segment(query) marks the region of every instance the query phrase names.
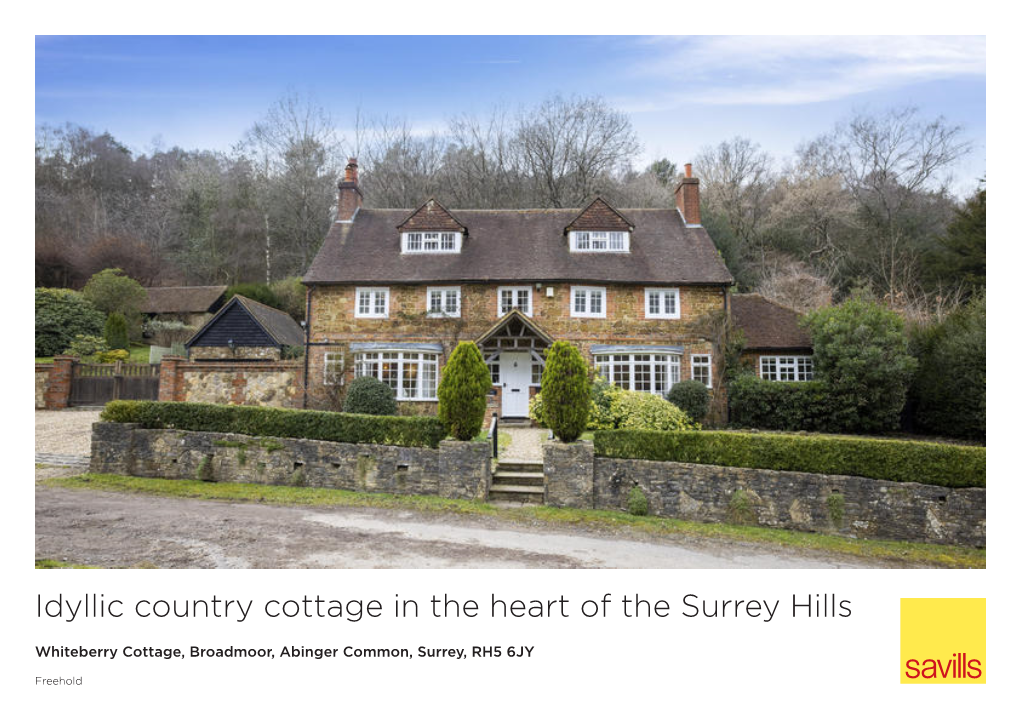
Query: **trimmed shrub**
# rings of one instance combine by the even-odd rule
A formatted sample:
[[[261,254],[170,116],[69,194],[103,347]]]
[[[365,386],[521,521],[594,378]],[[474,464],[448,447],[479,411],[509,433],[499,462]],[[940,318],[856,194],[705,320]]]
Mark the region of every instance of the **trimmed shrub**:
[[[695,430],[700,427],[691,422],[686,413],[659,396],[652,393],[633,391],[621,391],[614,399],[612,405],[612,414],[617,421],[617,427],[623,429],[670,431]]]
[[[919,367],[910,393],[916,426],[926,432],[959,438],[984,439],[986,431],[986,323],[985,298],[981,296],[950,314],[943,323],[927,328],[915,330],[912,340],[913,351],[919,360]]]
[[[598,375],[592,385],[591,394],[591,404],[587,426],[587,430],[605,430],[617,428],[619,424],[619,418],[617,414],[615,403],[625,391]]]
[[[91,276],[82,291],[82,296],[105,314],[119,313],[126,318],[137,318],[147,299],[147,293],[143,286],[119,268],[107,268]]]
[[[122,423],[137,423],[146,428],[166,428],[287,438],[295,438],[339,442],[436,448],[447,435],[446,425],[435,416],[396,417],[259,407],[171,402],[131,401],[110,401],[101,414],[101,421]]]
[[[699,422],[703,421],[709,410],[710,395],[708,389],[703,383],[693,380],[686,380],[674,384],[667,395],[667,400],[681,410],[685,412],[692,421]]]
[[[641,489],[641,488],[635,485],[629,493],[627,504],[628,512],[633,515],[638,516],[644,516],[648,515],[649,505],[647,497]]]
[[[119,349],[129,351],[130,347],[128,332],[128,325],[124,316],[120,313],[115,312],[108,315],[104,328],[104,337],[109,348],[113,350]]]
[[[129,358],[129,351],[121,349],[114,349],[116,350],[103,351],[96,353],[94,357],[95,362],[100,363],[114,363],[120,361],[127,361]]]
[[[445,366],[438,390],[439,408],[438,417],[447,424],[452,435],[459,440],[467,441],[478,435],[482,427],[486,410],[488,393],[492,386],[490,372],[476,344],[469,341],[461,341],[451,354]]]
[[[544,396],[544,417],[549,427],[560,440],[567,443],[575,441],[585,429],[590,409],[591,391],[591,382],[588,375],[588,367],[577,348],[565,341],[557,341],[546,351],[546,362],[542,383],[542,392]]]
[[[601,456],[763,469],[846,475],[898,482],[914,482],[950,487],[985,487],[986,452],[984,447],[951,445],[926,442],[851,438],[827,436],[797,436],[774,434],[755,434],[719,431],[703,431],[696,433],[672,433],[649,431],[618,430],[595,432],[594,452]]]
[[[349,386],[343,404],[344,413],[393,416],[397,414],[397,405],[392,388],[387,384],[373,377],[363,376],[354,379]]]
[[[51,356],[64,352],[74,340],[76,335],[91,336],[101,336],[103,331],[104,318],[102,313],[79,293],[72,290],[48,288],[36,288],[35,293],[35,356]]]
[[[547,428],[544,416],[544,403],[542,399],[542,394],[539,392],[529,400],[529,418],[538,426],[542,428]]]
[[[806,317],[805,322],[810,330],[814,349],[815,379],[822,381],[831,400],[831,418],[835,428],[842,432],[871,433],[897,428],[909,385],[918,362],[909,353],[902,319],[895,313],[860,295],[855,295],[840,305],[818,309]]]
[[[799,430],[814,431],[836,430],[831,415],[831,399],[824,384],[819,381],[797,382],[781,382],[762,380],[751,374],[744,374],[731,381],[728,386],[730,424],[735,427],[795,431]]]

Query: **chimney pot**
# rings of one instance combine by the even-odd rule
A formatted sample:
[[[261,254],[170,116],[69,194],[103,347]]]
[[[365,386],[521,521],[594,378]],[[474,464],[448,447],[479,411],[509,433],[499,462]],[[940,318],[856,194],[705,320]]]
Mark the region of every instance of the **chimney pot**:
[[[685,177],[690,178],[692,177],[692,164],[687,162],[684,166],[685,170]]]

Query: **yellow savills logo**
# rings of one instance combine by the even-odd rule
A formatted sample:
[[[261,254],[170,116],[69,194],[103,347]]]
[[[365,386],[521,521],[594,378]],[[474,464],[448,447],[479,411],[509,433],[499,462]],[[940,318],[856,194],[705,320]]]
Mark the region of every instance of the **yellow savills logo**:
[[[986,598],[901,598],[900,614],[901,656],[900,667],[900,683],[917,684],[984,684],[986,677]]]

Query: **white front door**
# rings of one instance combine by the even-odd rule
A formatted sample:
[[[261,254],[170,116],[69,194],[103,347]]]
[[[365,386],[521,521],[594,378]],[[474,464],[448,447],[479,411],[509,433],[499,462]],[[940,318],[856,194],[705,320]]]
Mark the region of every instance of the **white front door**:
[[[506,417],[528,417],[529,388],[531,380],[532,360],[530,353],[526,352],[502,352],[499,359],[500,367],[500,377],[502,388],[502,415]]]

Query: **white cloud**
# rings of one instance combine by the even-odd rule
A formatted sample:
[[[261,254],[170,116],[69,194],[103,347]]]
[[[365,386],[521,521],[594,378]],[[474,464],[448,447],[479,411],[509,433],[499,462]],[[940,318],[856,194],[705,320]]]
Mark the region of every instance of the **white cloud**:
[[[964,76],[983,76],[985,72],[985,38],[981,36],[700,36],[696,37],[660,37],[643,40],[643,59],[631,68],[632,74],[650,77],[663,84],[665,91],[657,102],[628,103],[634,111],[661,109],[681,102],[720,105],[792,105],[834,100],[873,91],[892,89],[913,83]]]

